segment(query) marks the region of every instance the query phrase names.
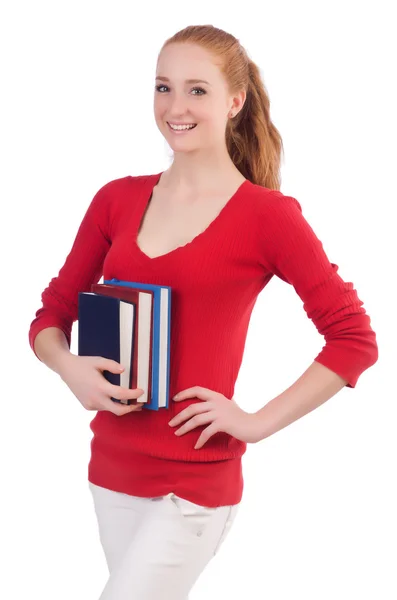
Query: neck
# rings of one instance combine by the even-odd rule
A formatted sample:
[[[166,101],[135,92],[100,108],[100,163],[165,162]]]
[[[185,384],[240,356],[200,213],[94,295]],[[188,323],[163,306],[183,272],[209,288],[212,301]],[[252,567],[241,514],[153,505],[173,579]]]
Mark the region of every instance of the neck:
[[[163,174],[161,180],[161,185],[175,193],[180,193],[184,196],[191,195],[204,195],[209,192],[220,191],[234,186],[245,179],[238,169],[236,168],[229,155],[199,157],[192,152],[188,153],[183,153],[175,153],[175,157],[171,165]]]

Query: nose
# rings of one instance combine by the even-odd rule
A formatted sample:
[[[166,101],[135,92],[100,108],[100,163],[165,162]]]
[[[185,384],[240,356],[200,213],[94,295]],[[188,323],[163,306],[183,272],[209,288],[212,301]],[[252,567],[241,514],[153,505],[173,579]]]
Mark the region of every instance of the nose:
[[[175,98],[169,102],[168,113],[170,116],[169,120],[183,120],[188,113],[187,103],[185,98],[181,97]]]

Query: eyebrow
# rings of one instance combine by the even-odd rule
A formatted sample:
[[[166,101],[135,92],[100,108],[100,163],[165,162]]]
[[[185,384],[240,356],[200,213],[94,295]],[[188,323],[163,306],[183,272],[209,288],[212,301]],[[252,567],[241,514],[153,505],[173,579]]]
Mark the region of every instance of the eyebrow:
[[[200,79],[188,79],[184,82],[193,84],[196,83],[204,83],[208,85],[211,85],[208,81]],[[158,76],[157,75],[156,80],[160,80],[168,82],[170,81],[170,79],[166,77],[162,76]]]

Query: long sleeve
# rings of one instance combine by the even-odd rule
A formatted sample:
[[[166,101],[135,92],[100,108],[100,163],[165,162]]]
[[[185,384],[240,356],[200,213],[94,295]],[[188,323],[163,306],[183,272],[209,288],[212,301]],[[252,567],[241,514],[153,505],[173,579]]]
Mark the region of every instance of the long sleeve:
[[[29,343],[37,358],[39,358],[34,349],[34,339],[40,331],[48,327],[58,327],[64,332],[70,348],[72,324],[78,317],[78,292],[89,291],[91,284],[98,282],[102,275],[103,262],[111,244],[109,237],[109,205],[113,181],[107,183],[98,190],[91,202],[80,225],[71,249],[58,275],[52,279],[41,295],[42,307],[38,309],[30,326],[29,335]]]
[[[263,200],[260,217],[258,221],[264,268],[291,285],[302,300],[304,309],[320,333],[325,339],[325,344],[315,360],[347,380],[347,387],[354,388],[360,375],[378,360],[378,348],[375,334],[370,324],[370,319],[352,283],[344,281],[338,273],[338,265],[330,262],[324,250],[323,245],[303,215],[300,203],[294,198],[272,190]]]

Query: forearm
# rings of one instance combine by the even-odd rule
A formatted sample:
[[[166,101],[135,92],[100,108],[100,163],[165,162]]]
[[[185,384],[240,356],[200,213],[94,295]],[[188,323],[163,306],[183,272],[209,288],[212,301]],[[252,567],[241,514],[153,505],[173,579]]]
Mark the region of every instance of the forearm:
[[[315,409],[332,397],[348,383],[334,372],[317,362],[313,362],[307,370],[300,376],[298,380],[282,393],[270,401],[255,413],[258,420],[260,436],[260,440],[268,437]]]
[[[34,350],[41,361],[52,370],[59,374],[68,359],[72,356],[74,356],[70,351],[66,337],[63,331],[57,327],[48,327],[39,332],[36,337],[34,343]]]

